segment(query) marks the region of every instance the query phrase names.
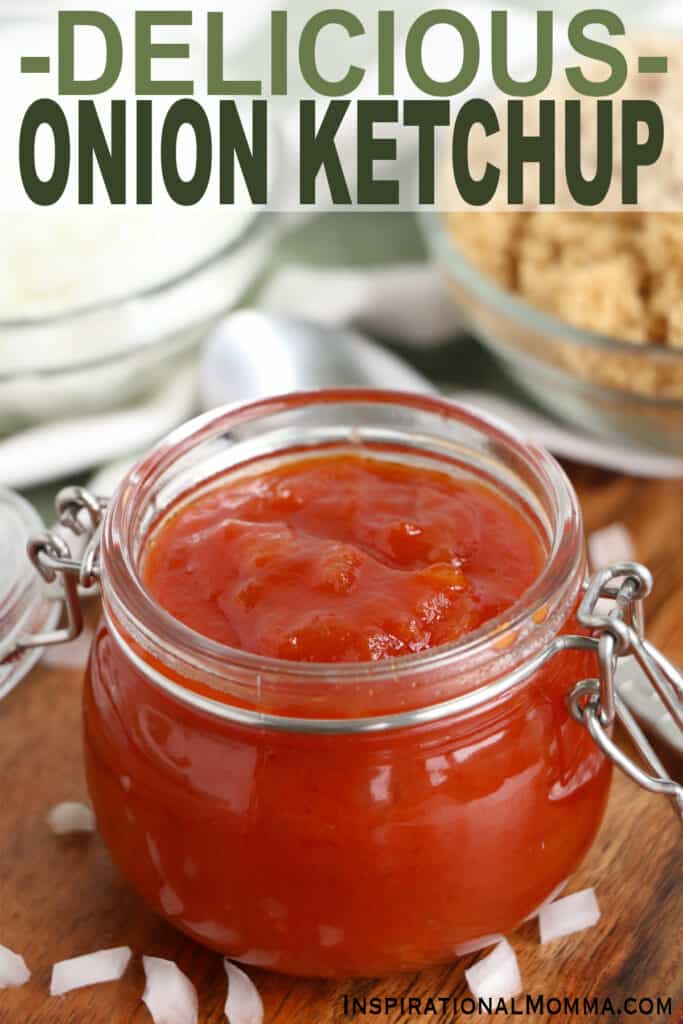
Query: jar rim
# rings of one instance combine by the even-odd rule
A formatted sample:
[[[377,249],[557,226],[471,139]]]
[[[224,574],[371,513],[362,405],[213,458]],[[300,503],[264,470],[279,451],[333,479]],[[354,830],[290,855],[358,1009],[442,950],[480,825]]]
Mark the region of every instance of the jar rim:
[[[116,492],[106,516],[102,542],[103,602],[123,631],[145,647],[163,638],[163,646],[218,675],[221,669],[261,676],[269,673],[290,683],[377,683],[421,675],[447,665],[451,669],[469,663],[497,640],[503,651],[505,635],[514,638],[523,623],[543,610],[559,591],[572,589],[574,597],[583,579],[583,533],[581,513],[575,492],[562,468],[548,452],[523,437],[496,418],[438,397],[383,390],[348,389],[293,393],[247,403],[230,405],[200,416],[174,431],[129,472]],[[259,418],[313,405],[335,404],[354,403],[397,406],[430,414],[478,431],[521,462],[552,503],[554,511],[547,559],[537,579],[509,608],[464,637],[425,651],[371,662],[337,663],[299,662],[269,657],[235,648],[199,634],[166,611],[144,587],[133,554],[128,531],[136,504],[150,484],[189,451],[207,440],[227,435],[240,424],[256,422]],[[535,649],[527,651],[527,658],[554,638],[552,630],[541,638],[536,630]],[[504,672],[504,655],[497,657]]]

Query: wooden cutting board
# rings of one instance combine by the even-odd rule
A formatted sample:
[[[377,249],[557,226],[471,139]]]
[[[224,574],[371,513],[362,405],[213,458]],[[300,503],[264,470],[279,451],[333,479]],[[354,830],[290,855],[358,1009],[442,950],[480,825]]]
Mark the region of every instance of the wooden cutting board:
[[[130,945],[135,952],[174,959],[198,987],[201,1024],[222,1022],[226,983],[220,957],[197,946],[148,911],[117,874],[99,837],[57,838],[45,827],[44,815],[55,802],[86,798],[81,753],[80,711],[81,667],[56,663],[42,664],[0,707],[0,943],[23,953],[34,975],[22,989],[0,991],[0,1024],[144,1024],[151,1019],[139,1000],[145,983],[138,955],[121,981],[51,999],[47,996],[52,962],[108,946]],[[604,916],[596,928],[540,948],[536,922],[528,923],[510,938],[519,958],[526,991],[536,996],[610,998],[615,1010],[597,1017],[582,1009],[526,1016],[523,1007],[514,1019],[541,1022],[628,1021],[683,1022],[683,832],[666,800],[646,794],[620,775],[614,781],[607,817],[594,847],[570,885],[570,891],[595,885]],[[572,470],[590,530],[620,519],[634,534],[638,558],[652,566],[657,588],[649,609],[649,635],[676,661],[683,665],[683,484],[647,483],[585,470]],[[380,980],[341,982],[294,980],[257,970],[249,971],[263,995],[267,1024],[340,1024],[345,1021],[475,1021],[487,1019],[454,1011],[452,1002],[434,1013],[409,1013],[409,997],[462,999],[468,994],[463,970],[478,957],[474,955],[432,971]],[[404,1007],[371,1014],[371,997],[405,999]],[[622,1012],[628,998],[655,1000],[634,1015]],[[353,998],[366,1002],[367,1013],[351,1013]],[[70,656],[76,663],[85,657],[85,641]],[[657,1008],[657,997],[671,1003]]]

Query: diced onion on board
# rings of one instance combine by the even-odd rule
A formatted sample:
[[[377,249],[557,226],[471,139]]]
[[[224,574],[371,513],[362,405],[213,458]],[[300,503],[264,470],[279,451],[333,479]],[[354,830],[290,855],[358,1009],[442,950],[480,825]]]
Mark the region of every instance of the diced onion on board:
[[[570,935],[593,926],[599,921],[601,914],[596,898],[594,889],[590,888],[569,895],[546,905],[539,911],[540,941],[544,944],[560,937]]]
[[[228,992],[225,1007],[225,1016],[230,1024],[262,1024],[264,1013],[263,1003],[255,986],[247,974],[234,964],[226,959],[224,965],[228,980]]]
[[[635,546],[631,535],[626,527],[622,523],[616,522],[592,533],[588,538],[588,547],[590,564],[593,571],[598,571],[613,563],[635,560]]]
[[[465,971],[465,975],[470,991],[475,998],[488,999],[507,999],[521,994],[523,986],[516,956],[508,941],[504,939],[488,955]]]
[[[96,827],[96,821],[92,809],[80,802],[66,801],[51,808],[46,817],[47,824],[56,835],[63,835],[94,832]]]
[[[198,1016],[198,999],[195,987],[173,961],[149,956],[143,956],[143,965],[146,977],[146,985],[142,998],[156,1024],[197,1024]]]
[[[27,967],[24,958],[7,947],[0,945],[0,989],[12,987],[19,987],[26,983],[31,976],[31,972]]]
[[[72,990],[120,979],[128,966],[132,953],[130,947],[119,947],[106,949],[56,963],[53,967],[50,988],[50,996],[62,995]]]

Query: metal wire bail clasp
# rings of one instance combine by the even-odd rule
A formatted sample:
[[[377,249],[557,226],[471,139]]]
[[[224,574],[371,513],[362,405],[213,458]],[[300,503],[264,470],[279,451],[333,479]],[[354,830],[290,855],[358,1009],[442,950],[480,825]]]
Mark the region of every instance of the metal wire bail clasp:
[[[99,583],[99,547],[102,524],[106,503],[80,487],[69,487],[59,493],[55,502],[58,521],[63,530],[54,529],[31,538],[27,546],[28,556],[36,570],[47,584],[56,584],[60,591],[58,599],[64,603],[65,624],[54,630],[20,636],[10,656],[31,648],[57,645],[75,639],[82,631],[83,619],[79,587],[90,590]],[[75,559],[63,531],[68,531],[76,537],[84,537],[86,541],[82,556]]]
[[[683,676],[644,636],[643,602],[652,589],[652,576],[648,569],[638,563],[624,562],[606,568],[591,577],[577,615],[580,623],[593,631],[597,644],[600,678],[583,680],[569,694],[569,707],[574,718],[585,726],[600,749],[627,775],[647,790],[668,796],[683,822],[683,787],[671,779],[657,754],[617,692],[615,678],[618,659],[627,655],[634,657],[661,699],[679,728],[683,732]],[[620,749],[611,737],[610,728],[617,718],[633,742],[646,767],[642,767]]]

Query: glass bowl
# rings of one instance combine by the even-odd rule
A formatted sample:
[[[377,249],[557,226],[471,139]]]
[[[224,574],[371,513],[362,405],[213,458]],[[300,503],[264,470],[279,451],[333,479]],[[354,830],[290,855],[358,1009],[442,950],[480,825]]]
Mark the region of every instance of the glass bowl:
[[[0,347],[9,352],[72,353],[67,358],[35,360],[23,358],[5,370],[0,362],[0,432],[8,432],[41,421],[114,408],[140,398],[163,384],[193,353],[211,324],[239,301],[264,261],[274,228],[275,216],[265,212],[255,212],[235,237],[182,274],[138,292],[71,311],[28,319],[0,320]],[[82,357],[90,338],[98,338],[97,355]]]
[[[114,207],[96,202],[93,208],[73,210],[68,192],[64,203],[53,209],[23,206],[1,192],[0,218],[0,435],[46,420],[104,411],[138,400],[162,386],[192,355],[212,323],[237,304],[266,261],[278,220],[273,213],[243,203],[239,185],[235,208],[216,205],[177,207],[161,192],[152,207]],[[9,4],[0,11],[0,54],[16,54],[24,46],[50,46],[56,33],[54,4],[32,0],[21,5]],[[18,63],[0,60],[0,79],[13,105],[6,119],[19,115],[42,87],[33,76],[17,76]],[[275,135],[270,167],[272,192],[282,181],[279,138]]]
[[[652,344],[635,344],[583,330],[537,308],[502,287],[478,269],[462,253],[443,216],[433,212],[419,215],[430,251],[446,275],[449,289],[472,332],[490,349],[515,381],[543,408],[585,431],[623,443],[627,440],[661,451],[683,456],[683,351]]]

